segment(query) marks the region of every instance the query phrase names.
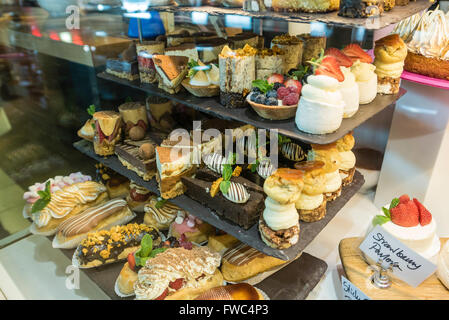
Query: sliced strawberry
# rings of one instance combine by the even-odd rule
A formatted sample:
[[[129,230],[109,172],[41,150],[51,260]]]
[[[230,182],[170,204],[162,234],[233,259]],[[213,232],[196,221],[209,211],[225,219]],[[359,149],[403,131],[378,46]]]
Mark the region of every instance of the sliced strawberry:
[[[409,201],[409,202],[401,204],[391,209],[390,208],[391,218],[392,222],[397,225],[405,227],[413,227],[419,224],[419,215],[418,208],[413,201]]]
[[[319,66],[316,68],[315,73],[317,75],[324,75],[332,77],[336,79],[340,82],[344,81],[344,76],[337,61],[334,57],[330,56],[325,56],[322,60]]]
[[[399,203],[406,203],[410,201],[410,199],[408,195],[406,194],[405,194],[399,197]]]
[[[357,44],[350,44],[343,49],[342,48],[342,52],[347,56],[354,62],[358,60],[362,62],[368,63],[372,63],[372,57],[367,53]]]
[[[332,56],[336,59],[340,66],[349,67],[351,67],[353,63],[353,61],[346,55],[338,49],[336,48],[330,48],[326,50],[325,55],[328,56]]]
[[[129,253],[127,257],[128,265],[131,270],[135,271],[136,264],[135,261],[134,253]]]
[[[432,216],[430,212],[426,209],[424,205],[419,202],[415,197],[413,200],[413,201],[416,205],[418,207],[419,215],[419,223],[423,226],[430,224],[430,223],[432,220]]]
[[[297,88],[297,89],[296,93],[300,94],[302,87],[302,85],[300,81],[292,79],[288,79],[284,84],[287,88],[292,86]]]
[[[168,287],[160,296],[154,299],[155,300],[164,300],[165,298],[168,294]]]
[[[182,278],[180,278],[176,280],[169,283],[169,287],[175,290],[178,290],[182,287],[184,283],[184,279]]]
[[[278,82],[279,83],[283,83],[284,81],[284,76],[280,74],[276,74],[276,73],[268,77],[267,82],[271,84]]]

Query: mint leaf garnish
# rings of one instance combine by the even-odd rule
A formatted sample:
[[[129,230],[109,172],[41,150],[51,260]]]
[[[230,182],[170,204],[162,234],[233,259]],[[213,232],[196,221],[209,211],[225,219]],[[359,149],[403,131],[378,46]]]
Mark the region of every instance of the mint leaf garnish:
[[[389,209],[387,209],[383,207],[382,208],[382,212],[383,210],[384,215],[390,219],[391,219],[391,217]]]
[[[220,183],[220,190],[223,194],[227,194],[229,190],[230,186],[230,184],[231,182],[227,180],[225,182],[225,180]]]
[[[33,205],[31,209],[31,213],[34,213],[40,211],[46,207],[50,201],[51,199],[51,185],[50,181],[47,181],[45,186],[45,190],[37,192],[40,198]]]
[[[90,105],[87,109],[88,114],[91,116],[94,116],[92,115],[96,112],[96,108],[95,105],[91,104],[93,105]]]
[[[391,201],[389,209],[391,209],[395,207],[399,204],[400,201],[399,198],[393,198],[395,199],[391,199],[393,200]]]
[[[373,220],[372,222],[374,226],[379,225],[381,225],[391,220],[387,217],[383,215],[376,215]]]
[[[163,207],[167,201],[167,199],[158,199],[158,200],[155,205],[156,208],[159,209]]]
[[[252,86],[255,87],[259,88],[262,93],[266,93],[272,89],[273,88],[273,84],[269,84],[266,80],[257,79],[259,80],[256,80],[252,81]]]

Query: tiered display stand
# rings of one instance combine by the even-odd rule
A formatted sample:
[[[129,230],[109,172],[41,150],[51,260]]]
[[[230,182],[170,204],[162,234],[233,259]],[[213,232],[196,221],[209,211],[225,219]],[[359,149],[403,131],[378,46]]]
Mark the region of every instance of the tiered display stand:
[[[301,223],[300,240],[296,245],[286,250],[279,250],[268,247],[261,241],[256,225],[247,230],[221,218],[197,202],[184,195],[169,200],[214,226],[234,236],[243,242],[266,254],[291,262],[280,270],[256,285],[263,290],[273,299],[305,299],[309,293],[317,284],[328,268],[325,262],[305,253],[301,254],[308,245],[324,228],[330,221],[360,188],[364,182],[363,176],[356,171],[353,184],[343,189],[341,197],[327,205],[327,215],[323,220],[312,223]],[[260,118],[251,108],[228,109],[220,104],[218,98],[198,98],[184,92],[171,95],[152,85],[120,79],[105,73],[99,73],[99,78],[143,91],[149,94],[167,98],[215,117],[230,120],[235,120],[264,129],[278,129],[279,134],[307,143],[327,144],[335,141],[390,105],[394,104],[406,91],[402,89],[397,95],[377,96],[373,102],[367,105],[362,105],[354,117],[344,120],[340,129],[333,133],[325,135],[314,135],[302,132],[295,127],[294,120],[271,121]],[[151,10],[174,12],[203,12],[213,15],[233,14],[253,17],[257,19],[272,19],[304,23],[318,21],[333,25],[351,27],[361,27],[369,29],[380,29],[408,17],[429,7],[430,3],[424,0],[419,0],[404,7],[396,7],[390,12],[383,14],[380,18],[364,19],[352,19],[339,17],[336,12],[325,14],[299,14],[266,12],[264,13],[248,12],[238,9],[205,6],[201,7],[152,7]],[[84,141],[74,143],[75,148],[155,193],[160,194],[155,180],[145,181],[136,174],[122,166],[116,156],[102,157],[95,154],[91,143]],[[107,294],[112,298],[118,298],[113,291],[113,285],[122,265],[120,263],[84,271]],[[69,257],[72,251],[65,250]]]

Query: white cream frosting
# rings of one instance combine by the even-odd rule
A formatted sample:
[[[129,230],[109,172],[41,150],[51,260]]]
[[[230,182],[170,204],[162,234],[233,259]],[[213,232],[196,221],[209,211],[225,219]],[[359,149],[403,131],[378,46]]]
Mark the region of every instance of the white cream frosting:
[[[377,60],[373,61],[376,67],[376,71],[375,71],[378,77],[387,77],[398,78],[402,75],[404,65],[404,61],[400,61],[395,63],[384,63]]]
[[[411,36],[411,40],[407,44],[408,49],[412,52],[428,57],[435,58],[443,58],[445,53],[444,50],[447,46],[449,42],[449,35],[447,22],[443,11],[439,10],[435,10],[433,11],[428,11],[422,15],[422,17],[415,31]]]
[[[342,97],[345,103],[344,112],[343,118],[348,118],[353,116],[357,111],[359,107],[359,88],[355,80],[355,75],[349,70],[351,69],[341,66],[340,68],[345,78],[343,82],[340,82],[340,86],[339,89],[342,95]]]
[[[341,160],[340,164],[339,169],[346,171],[350,170],[351,169],[355,166],[356,160],[355,154],[351,151],[349,151],[339,152]]]
[[[439,254],[437,265],[437,275],[441,282],[445,285],[448,290],[449,288],[449,241],[446,241],[445,245],[444,245]]]
[[[164,178],[178,175],[192,167],[192,160],[191,162],[192,153],[186,148],[182,148],[182,155],[175,160],[168,162],[161,163],[159,158],[159,154],[156,152],[156,162],[158,171],[161,178]],[[175,156],[172,158],[174,159],[177,157]],[[173,152],[177,152],[175,149]]]
[[[377,94],[377,75],[375,72],[376,67],[373,64],[361,62],[358,60],[351,66],[351,72],[354,74],[356,82],[359,88],[359,104],[365,104],[369,103],[374,100]]]
[[[263,217],[267,226],[273,230],[277,230],[286,229],[297,225],[299,220],[299,216],[295,207],[295,204],[293,203],[285,205],[280,204],[268,196],[265,200],[265,208],[263,213]]]
[[[436,234],[436,223],[433,217],[432,221],[428,224],[424,226],[419,225],[412,227],[404,227],[394,224],[391,220],[382,225],[383,228],[397,239],[407,246],[412,249],[425,258],[434,262],[436,262],[436,258],[440,248],[440,241]],[[388,205],[384,207],[388,208]]]
[[[331,193],[336,191],[341,187],[342,181],[341,177],[339,173],[339,170],[337,170],[330,173],[327,173],[325,174],[326,178],[326,184],[325,188],[324,193]]]
[[[397,33],[404,41],[408,41],[407,40],[410,35],[414,30],[421,18],[421,15],[422,14],[418,13],[408,18],[403,20],[396,25],[392,33]]]
[[[324,198],[323,194],[313,195],[308,195],[302,192],[300,197],[295,204],[296,209],[305,210],[313,210],[319,207],[323,202]]]
[[[339,89],[339,82],[334,78],[322,75],[310,75],[307,79],[308,83],[302,88],[301,95],[296,115],[295,121],[298,128],[305,132],[316,134],[323,134],[332,132],[336,130],[340,127],[343,115],[345,104],[341,93]]]

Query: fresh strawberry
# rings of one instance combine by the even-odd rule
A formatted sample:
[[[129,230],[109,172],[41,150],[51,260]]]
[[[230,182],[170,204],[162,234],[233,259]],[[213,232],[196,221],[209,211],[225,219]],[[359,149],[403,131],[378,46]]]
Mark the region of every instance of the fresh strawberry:
[[[129,253],[127,257],[128,265],[131,270],[135,271],[136,264],[135,261],[134,253]]]
[[[406,203],[410,201],[410,199],[408,195],[406,194],[405,194],[399,197],[399,203]]]
[[[164,300],[165,298],[168,294],[168,287],[160,296],[154,299],[155,300]]]
[[[416,205],[418,207],[419,215],[419,222],[421,225],[422,226],[428,225],[432,220],[432,216],[430,212],[426,209],[424,205],[419,202],[415,197],[413,200],[413,201]]]
[[[285,82],[284,83],[285,87],[289,88],[290,87],[296,87],[297,89],[298,90],[294,93],[300,93],[302,88],[302,85],[300,81],[292,79],[289,79]]]
[[[345,47],[342,51],[345,55],[349,57],[353,62],[359,60],[362,62],[368,63],[372,63],[372,57],[367,53],[357,44],[349,44],[349,45]]]
[[[338,49],[336,48],[330,48],[325,51],[325,55],[328,56],[332,56],[336,59],[340,66],[347,67],[351,67],[353,63],[353,61],[346,55]]]
[[[335,78],[336,79],[340,82],[344,81],[344,76],[336,59],[332,56],[325,56],[321,61],[315,70],[315,75],[324,75]]]
[[[413,227],[419,224],[419,213],[418,208],[413,201],[408,201],[410,202],[400,204],[390,210],[391,216],[391,220],[394,224],[405,227]]]
[[[276,74],[276,73],[268,77],[267,81],[269,84],[273,84],[277,82],[279,83],[283,83],[284,81],[284,76],[280,74]]]
[[[169,283],[169,287],[175,290],[178,290],[182,287],[184,283],[184,279],[182,278],[180,278],[176,280]]]

